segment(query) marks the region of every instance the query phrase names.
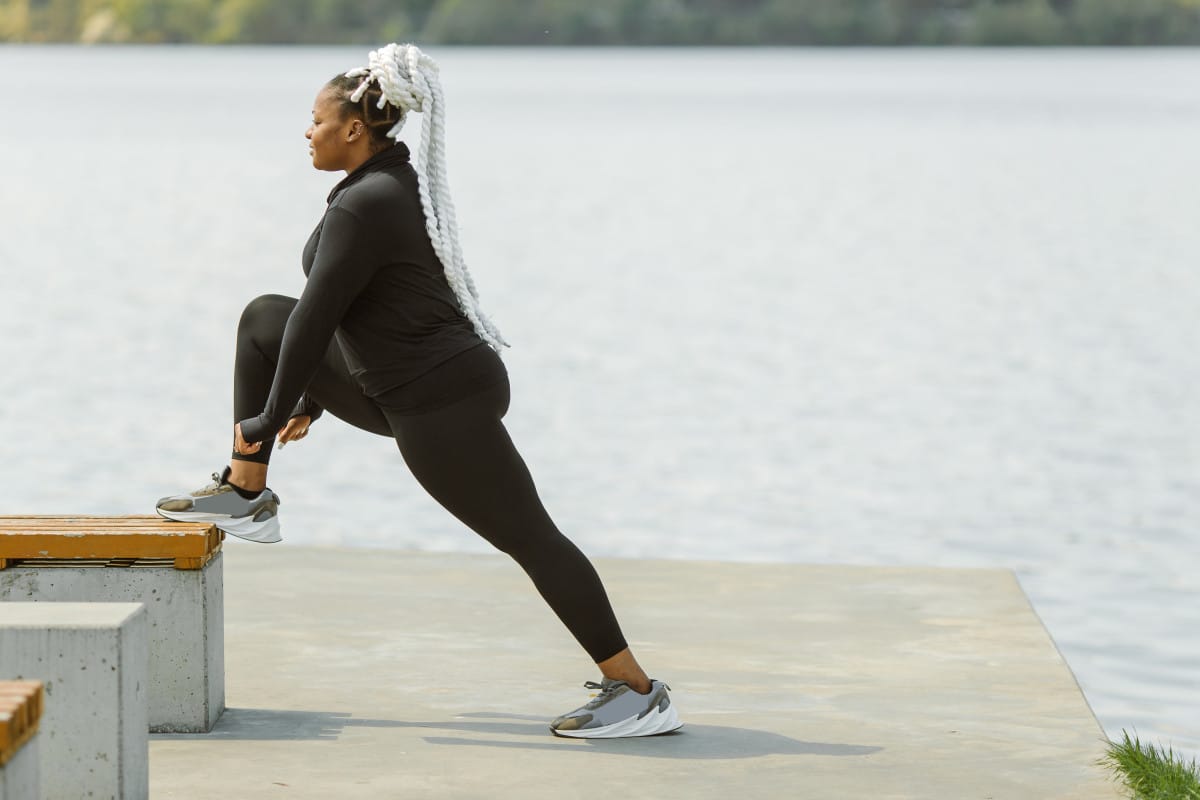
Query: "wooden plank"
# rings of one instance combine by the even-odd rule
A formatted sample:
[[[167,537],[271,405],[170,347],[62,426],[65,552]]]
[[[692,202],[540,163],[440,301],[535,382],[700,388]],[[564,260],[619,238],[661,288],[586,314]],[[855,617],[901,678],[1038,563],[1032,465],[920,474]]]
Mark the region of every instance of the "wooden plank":
[[[78,528],[115,529],[129,528],[180,529],[203,528],[212,523],[171,522],[160,524],[156,524],[150,521],[127,520],[115,521],[34,520],[13,520],[0,523],[0,530],[16,528]]]
[[[0,537],[8,535],[46,535],[57,534],[65,536],[95,536],[100,537],[126,535],[141,535],[147,537],[157,537],[165,539],[178,538],[206,539],[209,532],[208,528],[201,527],[193,528],[181,527],[167,530],[141,526],[125,526],[117,528],[96,528],[84,526],[32,526],[30,527],[13,527],[0,529]]]
[[[14,716],[20,717],[26,725],[31,725],[39,716],[39,710],[37,701],[36,682],[16,681],[1,681],[0,686],[0,707],[4,708]],[[31,687],[22,686],[26,683],[32,683],[36,685]]]
[[[111,527],[75,525],[36,525],[32,526],[12,526],[0,528],[0,535],[16,534],[42,535],[53,533],[60,533],[65,536],[73,536],[94,535],[101,536],[131,534],[138,534],[168,538],[185,536],[203,538],[208,532],[210,526],[189,527],[184,525],[168,528],[154,526],[134,525]]]
[[[212,522],[178,522],[152,517],[97,518],[81,517],[40,517],[36,518],[0,517],[0,533],[10,530],[63,529],[75,530],[79,529],[103,531],[133,529],[156,530],[173,533],[181,531],[205,531],[212,527]]]
[[[141,535],[150,537],[171,538],[183,537],[205,539],[210,531],[207,527],[182,527],[167,529],[143,526],[101,527],[77,526],[25,526],[17,527],[0,528],[0,536],[9,535],[45,535],[57,533],[64,536],[96,536]]]
[[[12,529],[69,528],[81,528],[107,530],[111,529],[140,528],[160,530],[173,532],[183,530],[206,530],[214,526],[208,522],[180,522],[168,520],[155,516],[144,516],[104,517],[74,516],[0,516],[0,532]]]
[[[131,531],[157,532],[169,535],[176,535],[182,533],[203,534],[213,527],[212,523],[170,523],[163,525],[157,525],[150,523],[123,522],[118,524],[90,524],[69,522],[15,521],[5,524],[0,524],[0,534],[15,531],[45,531],[98,532],[96,533]]]
[[[208,537],[203,535],[165,535],[154,532],[68,533],[37,531],[6,531],[0,538],[0,556],[7,558],[84,558],[145,557],[201,557],[208,549]]]
[[[61,514],[57,515],[0,515],[0,523],[12,520],[49,520],[54,521],[73,520],[90,522],[131,520],[138,521],[152,521],[167,524],[177,524],[172,521],[155,514],[127,515],[99,515],[77,514]]]
[[[60,516],[58,517],[0,517],[0,524],[44,524],[48,523],[63,524],[157,524],[165,525],[194,524],[203,524],[199,523],[178,522],[159,517],[140,516],[134,517],[99,517],[77,516]]]
[[[27,559],[8,559],[8,568],[18,567],[50,569],[89,568],[173,568],[178,559],[172,558],[152,558],[130,559],[126,558],[106,559],[52,559],[31,558]]]

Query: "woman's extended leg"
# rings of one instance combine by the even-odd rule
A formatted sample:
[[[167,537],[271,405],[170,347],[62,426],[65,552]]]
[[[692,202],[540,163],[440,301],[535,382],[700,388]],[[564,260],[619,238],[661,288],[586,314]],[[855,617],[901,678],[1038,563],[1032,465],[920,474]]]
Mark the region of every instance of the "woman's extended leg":
[[[234,421],[258,415],[266,404],[278,361],[284,328],[297,299],[280,295],[263,295],[252,300],[245,308],[238,326],[234,379]],[[357,427],[384,436],[392,436],[390,426],[378,407],[364,395],[350,373],[336,341],[331,341],[320,366],[306,392],[316,403],[335,416]],[[244,489],[255,491],[265,487],[267,468],[274,442],[274,436],[264,441],[260,450],[252,455],[232,454],[230,482]]]
[[[498,549],[512,556],[529,575],[541,595],[602,670],[606,677],[627,681],[636,691],[647,691],[651,682],[629,651],[600,578],[584,554],[557,529],[541,502],[530,474],[501,421],[509,405],[509,385],[507,380],[442,409],[417,415],[401,415],[384,409],[402,454],[414,476],[436,501]]]

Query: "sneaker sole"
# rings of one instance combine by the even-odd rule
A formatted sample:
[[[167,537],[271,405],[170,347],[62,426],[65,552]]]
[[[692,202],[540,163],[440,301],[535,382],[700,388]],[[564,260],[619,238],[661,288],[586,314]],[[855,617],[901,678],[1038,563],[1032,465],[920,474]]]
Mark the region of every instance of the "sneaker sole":
[[[211,522],[219,529],[229,534],[245,540],[257,543],[276,543],[282,540],[277,514],[257,523],[250,517],[236,519],[223,515],[200,512],[172,512],[156,509],[159,515],[169,520],[189,522]]]
[[[633,717],[605,726],[587,729],[561,731],[551,728],[554,735],[572,738],[617,738],[651,736],[672,732],[683,726],[672,703],[665,711],[656,711],[640,719]]]

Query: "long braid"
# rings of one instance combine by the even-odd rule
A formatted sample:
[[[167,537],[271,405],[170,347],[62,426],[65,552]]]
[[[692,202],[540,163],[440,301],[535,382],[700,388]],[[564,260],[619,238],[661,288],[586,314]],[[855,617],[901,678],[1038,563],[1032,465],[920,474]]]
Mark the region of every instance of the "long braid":
[[[430,241],[462,310],[478,334],[495,350],[508,345],[496,326],[483,312],[478,303],[478,291],[464,260],[458,234],[455,209],[450,192],[446,168],[444,99],[436,62],[413,45],[390,44],[382,49],[370,52],[368,66],[344,73],[347,78],[364,77],[363,81],[350,96],[349,101],[356,103],[363,99],[371,83],[375,83],[382,92],[376,106],[382,110],[387,102],[399,109],[399,118],[386,135],[397,141],[409,110],[423,114],[421,138],[417,159],[414,165],[418,178],[418,189]]]

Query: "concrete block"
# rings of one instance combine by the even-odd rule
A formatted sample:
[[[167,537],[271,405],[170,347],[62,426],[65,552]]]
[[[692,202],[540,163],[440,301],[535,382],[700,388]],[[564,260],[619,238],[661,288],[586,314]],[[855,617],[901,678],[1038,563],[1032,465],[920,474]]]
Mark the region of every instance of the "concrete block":
[[[223,576],[223,555],[219,552],[199,570],[177,570],[168,565],[150,567],[34,566],[18,564],[0,572],[0,601],[113,602],[144,602],[148,619],[150,653],[148,698],[149,731],[154,732],[209,732],[225,708]]]
[[[130,800],[148,797],[148,734],[147,711],[148,638],[147,614],[142,603],[85,603],[11,602],[0,604],[0,679],[35,679],[45,683],[45,705],[38,732],[42,792],[48,798],[76,798]]]
[[[40,777],[39,742],[36,733],[4,764],[0,766],[0,800],[41,800],[44,796],[41,788]]]

